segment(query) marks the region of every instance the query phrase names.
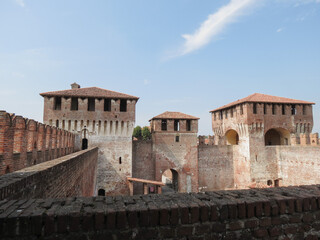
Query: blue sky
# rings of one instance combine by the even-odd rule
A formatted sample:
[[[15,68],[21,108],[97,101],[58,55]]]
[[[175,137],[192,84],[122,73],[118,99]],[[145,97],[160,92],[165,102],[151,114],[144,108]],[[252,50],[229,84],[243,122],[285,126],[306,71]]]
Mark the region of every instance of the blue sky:
[[[140,125],[147,125],[150,118],[165,111],[178,111],[200,117],[199,134],[212,134],[209,110],[213,109],[256,92],[316,102],[314,109],[315,131],[320,131],[320,93],[320,0],[154,0],[96,0],[92,1],[76,0],[0,0],[0,109],[42,121],[43,101],[40,92],[69,89],[71,83],[76,82],[83,87],[95,86],[138,96],[136,123]]]

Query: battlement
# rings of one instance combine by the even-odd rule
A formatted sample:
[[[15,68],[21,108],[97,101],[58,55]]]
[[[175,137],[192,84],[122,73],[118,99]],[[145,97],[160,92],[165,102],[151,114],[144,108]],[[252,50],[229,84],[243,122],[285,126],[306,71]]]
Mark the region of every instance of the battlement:
[[[46,161],[74,152],[75,142],[75,135],[67,131],[54,127],[43,124],[31,119],[28,119],[18,115],[8,113],[5,111],[0,111],[0,163],[0,175],[11,172]]]
[[[53,199],[36,199],[16,201],[0,201],[0,237],[6,239],[29,239],[33,238],[50,239],[176,239],[188,238],[193,239],[318,239],[320,235],[320,185],[294,187],[244,190],[220,191],[201,193],[161,195],[141,195],[130,197],[104,197]]]
[[[213,136],[209,136],[211,135],[207,136],[199,135],[198,138],[198,144],[201,145],[215,145],[215,137]]]
[[[313,146],[319,146],[320,144],[319,138],[319,134],[317,133],[313,133],[309,134],[301,134],[297,136],[298,135],[292,135],[291,138],[291,145],[295,145],[308,146],[308,145]]]

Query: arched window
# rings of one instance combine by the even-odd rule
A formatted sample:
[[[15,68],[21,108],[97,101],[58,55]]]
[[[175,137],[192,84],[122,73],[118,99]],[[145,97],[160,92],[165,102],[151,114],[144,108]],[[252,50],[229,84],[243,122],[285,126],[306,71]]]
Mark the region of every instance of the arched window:
[[[266,146],[275,145],[290,145],[290,141],[289,143],[290,137],[290,133],[288,130],[281,128],[273,128],[269,130],[268,130],[265,135],[265,144]]]
[[[239,141],[239,136],[237,132],[235,130],[231,129],[232,130],[227,131],[225,137],[226,135],[227,144],[230,145],[238,145]]]

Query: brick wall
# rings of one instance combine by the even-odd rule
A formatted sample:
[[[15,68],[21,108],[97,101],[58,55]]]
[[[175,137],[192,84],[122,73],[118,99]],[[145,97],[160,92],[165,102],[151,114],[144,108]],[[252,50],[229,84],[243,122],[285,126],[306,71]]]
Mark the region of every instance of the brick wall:
[[[201,193],[162,195],[142,195],[130,197],[121,196],[111,197],[22,200],[18,201],[0,201],[0,233],[1,239],[34,239],[38,238],[45,239],[318,239],[320,235],[320,185],[282,188],[247,190],[221,191]]]
[[[4,111],[0,111],[0,175],[11,172],[59,157],[74,152],[75,135],[69,132],[36,122],[36,121],[11,114]]]
[[[153,157],[152,156],[152,142],[151,140],[147,141],[139,140],[135,140],[137,141],[133,141],[133,150],[132,157],[133,155],[132,170],[132,177],[150,180],[155,180],[155,162]],[[143,194],[143,184],[134,182],[134,194]]]
[[[91,148],[91,149],[78,152],[53,160],[49,161],[11,173],[0,176],[0,200],[7,199],[20,199],[43,198],[56,198],[78,196],[93,196],[94,192],[96,173],[98,149],[96,148]]]

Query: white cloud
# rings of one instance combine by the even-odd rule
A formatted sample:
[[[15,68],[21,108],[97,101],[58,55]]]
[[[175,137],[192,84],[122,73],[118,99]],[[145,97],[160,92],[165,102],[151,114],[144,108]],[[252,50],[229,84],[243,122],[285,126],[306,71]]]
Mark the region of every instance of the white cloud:
[[[181,35],[185,40],[182,50],[179,55],[184,55],[192,52],[203,47],[212,41],[212,39],[224,30],[227,25],[231,23],[236,21],[237,18],[241,15],[250,7],[258,1],[252,0],[231,0],[228,4],[222,7],[216,12],[208,16],[207,20],[205,20],[197,30],[192,34],[187,34]]]
[[[279,28],[278,30],[277,28],[277,33],[279,33],[283,31],[283,28]]]
[[[15,0],[16,3],[21,7],[25,7],[25,3],[24,0]]]

